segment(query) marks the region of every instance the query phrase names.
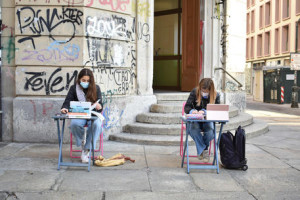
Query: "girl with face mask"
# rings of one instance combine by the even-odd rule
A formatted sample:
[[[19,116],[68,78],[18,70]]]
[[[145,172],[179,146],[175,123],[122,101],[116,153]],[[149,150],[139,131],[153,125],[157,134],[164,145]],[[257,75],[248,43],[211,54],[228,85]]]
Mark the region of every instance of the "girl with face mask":
[[[66,114],[70,107],[70,101],[76,101],[96,103],[96,107],[95,107],[94,111],[101,113],[103,105],[102,103],[102,99],[100,87],[96,85],[92,71],[88,69],[83,69],[79,72],[76,84],[71,86],[66,97],[61,109],[61,113]],[[81,159],[83,163],[87,163],[88,161],[89,150],[91,149],[91,145],[92,135],[93,133],[94,143],[94,148],[96,145],[96,140],[99,136],[102,131],[102,122],[99,118],[93,122],[93,128],[91,128],[91,121],[87,121],[86,119],[72,119],[70,127],[72,133],[75,137],[77,146],[82,146],[82,150]],[[87,131],[86,142],[83,146],[84,126],[86,125],[88,126]]]
[[[206,115],[206,108],[208,103],[213,104],[220,104],[220,95],[217,93],[212,79],[208,78],[203,78],[199,83],[199,85],[191,91],[185,106],[184,109],[186,114],[202,114]],[[197,151],[198,158],[204,162],[209,162],[209,154],[208,149],[210,141],[214,138],[213,122],[188,122],[186,127],[188,132],[195,142]],[[202,136],[201,132],[205,133]]]

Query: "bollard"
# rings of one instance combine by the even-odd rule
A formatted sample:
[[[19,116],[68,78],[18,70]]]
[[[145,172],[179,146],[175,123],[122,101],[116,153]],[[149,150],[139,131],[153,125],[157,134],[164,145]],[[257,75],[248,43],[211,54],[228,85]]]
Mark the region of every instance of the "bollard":
[[[298,86],[293,86],[292,89],[292,101],[291,108],[298,108]]]

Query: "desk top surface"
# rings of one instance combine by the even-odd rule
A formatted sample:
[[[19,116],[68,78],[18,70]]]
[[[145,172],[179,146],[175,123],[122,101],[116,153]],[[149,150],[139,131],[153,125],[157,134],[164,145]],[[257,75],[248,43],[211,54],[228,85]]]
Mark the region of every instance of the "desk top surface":
[[[184,116],[181,116],[181,119],[185,122],[217,122],[222,123],[226,123],[230,120],[208,120],[202,119],[204,120],[194,119],[188,119]]]
[[[80,119],[93,120],[93,121],[97,119],[98,118],[97,116],[93,116],[86,118],[85,118],[79,117],[81,118],[77,117],[70,117],[65,114],[61,114],[59,113],[51,117],[55,120],[62,119]]]

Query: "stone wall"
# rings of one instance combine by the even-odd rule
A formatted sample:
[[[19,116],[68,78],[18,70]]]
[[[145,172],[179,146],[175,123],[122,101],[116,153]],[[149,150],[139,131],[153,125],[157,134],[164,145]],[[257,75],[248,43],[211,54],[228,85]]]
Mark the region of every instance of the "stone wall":
[[[3,48],[2,59],[3,123],[2,133],[4,141],[53,142],[57,141],[56,128],[51,116],[60,111],[61,104],[71,85],[73,85],[79,72],[83,68],[90,68],[94,73],[96,84],[100,85],[104,106],[103,114],[106,120],[104,127],[107,134],[120,132],[125,124],[134,121],[136,114],[147,111],[150,105],[156,101],[152,89],[153,67],[153,1],[140,0],[16,0],[14,1],[2,1],[3,30],[2,44]],[[140,104],[133,109],[132,104]]]

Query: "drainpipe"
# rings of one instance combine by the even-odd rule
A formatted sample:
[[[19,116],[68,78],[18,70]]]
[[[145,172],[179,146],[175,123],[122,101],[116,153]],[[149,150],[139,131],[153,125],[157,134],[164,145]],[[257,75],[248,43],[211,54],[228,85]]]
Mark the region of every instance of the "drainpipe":
[[[294,70],[294,86],[292,88],[292,99],[291,108],[296,108],[300,107],[298,105],[298,89],[299,89],[297,85],[297,70]],[[296,23],[296,32],[295,49],[296,54],[298,51],[298,23],[300,22],[300,18],[299,18]]]
[[[222,82],[222,90],[224,93],[225,95],[225,84],[226,72],[225,74],[226,69],[227,59],[226,60],[227,50],[227,0],[223,0],[222,3],[223,3],[223,7],[224,19],[222,29],[222,40],[223,58],[223,69]]]
[[[0,48],[1,52],[0,61],[1,65],[0,63],[0,143],[2,140],[2,49],[1,51],[2,43],[2,32],[0,29]],[[0,27],[2,27],[2,16],[0,16]]]

